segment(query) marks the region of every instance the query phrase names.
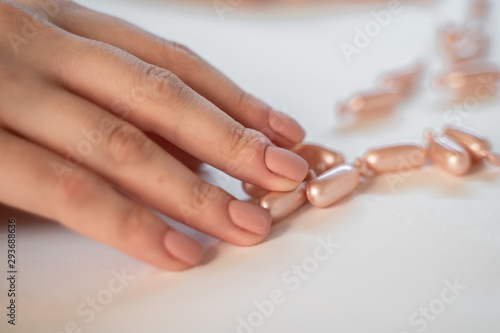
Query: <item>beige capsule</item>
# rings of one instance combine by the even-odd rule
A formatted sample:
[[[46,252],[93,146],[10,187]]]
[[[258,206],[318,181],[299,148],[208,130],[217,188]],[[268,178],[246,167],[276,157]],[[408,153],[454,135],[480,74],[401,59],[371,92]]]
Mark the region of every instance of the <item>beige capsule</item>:
[[[343,164],[328,170],[309,183],[307,187],[307,198],[312,205],[316,207],[323,208],[331,205],[348,195],[355,190],[359,183],[360,174],[357,168],[348,164]]]
[[[444,170],[454,175],[463,175],[470,169],[471,163],[471,158],[465,149],[452,139],[446,136],[436,136],[429,132],[426,134],[428,142],[428,154],[434,164],[440,167]]]
[[[463,125],[454,124],[446,126],[443,130],[443,134],[451,138],[460,145],[469,153],[471,157],[473,162],[477,162],[482,160],[486,158],[491,149],[491,146],[487,139],[473,129],[467,127]]]
[[[252,197],[256,198],[260,198],[261,197],[268,192],[268,191],[250,183],[244,182],[242,182],[242,187],[245,192],[246,193]]]
[[[367,166],[376,174],[391,172],[405,171],[422,166],[425,162],[427,157],[425,148],[417,142],[411,141],[402,141],[375,146],[366,152],[363,159]]]
[[[268,210],[271,214],[273,223],[278,222],[287,217],[306,203],[307,199],[306,194],[307,185],[304,181],[294,191],[286,192],[268,192],[260,199],[259,204],[262,207]]]
[[[496,153],[491,152],[487,155],[486,159],[489,164],[496,167],[500,167],[500,155]]]
[[[445,25],[438,28],[439,36],[445,50],[447,50],[455,45],[459,40],[463,39],[466,35],[465,29],[461,26],[455,23],[449,23]]]
[[[399,92],[385,91],[375,91],[373,92],[368,92],[357,95],[351,98],[346,102],[339,106],[339,115],[349,114],[353,114],[360,117],[368,117],[386,114],[394,111],[394,110],[403,96]]]
[[[310,168],[314,173],[314,174],[318,175],[333,167],[344,163],[344,156],[338,151],[315,144],[299,144],[291,149],[294,153],[298,155],[308,162]]]
[[[407,96],[414,90],[422,71],[422,67],[419,63],[415,63],[402,69],[387,73],[381,76],[379,85],[382,89],[395,92],[398,92],[404,96]]]
[[[470,9],[472,18],[474,19],[483,20],[487,18],[488,13],[490,9],[490,2],[487,0],[473,0],[471,3],[471,7]]]
[[[440,31],[442,46],[445,54],[451,62],[459,62],[477,59],[484,55],[487,49],[489,43],[489,39],[486,32],[485,24],[480,20],[473,20],[464,25],[449,24],[441,28]]]
[[[442,76],[437,80],[437,84],[453,90],[457,98],[461,99],[465,99],[469,97],[474,97],[480,100],[484,100],[489,98],[496,94],[500,77],[500,70],[496,65],[480,61],[469,61],[467,62],[459,63],[448,73]]]

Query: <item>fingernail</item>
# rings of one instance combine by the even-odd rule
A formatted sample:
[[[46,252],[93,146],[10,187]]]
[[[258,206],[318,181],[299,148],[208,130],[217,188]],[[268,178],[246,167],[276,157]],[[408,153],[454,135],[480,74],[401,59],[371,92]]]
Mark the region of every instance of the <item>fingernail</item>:
[[[169,229],[164,238],[164,245],[166,249],[171,255],[180,260],[193,266],[198,264],[201,260],[203,256],[203,249],[201,245],[189,237],[173,229]]]
[[[304,159],[288,150],[281,148],[273,146],[267,146],[265,153],[265,163],[268,169],[272,172],[293,180],[299,182],[303,181],[307,173],[308,169],[308,163]]]
[[[260,235],[264,235],[268,233],[270,228],[272,219],[270,213],[266,210],[252,203],[236,200],[229,202],[228,209],[230,217],[234,224],[241,228]]]
[[[303,128],[292,118],[285,114],[281,112],[273,110],[269,112],[268,117],[268,122],[271,129],[275,132],[281,135],[294,143],[302,142],[305,136],[305,132]]]

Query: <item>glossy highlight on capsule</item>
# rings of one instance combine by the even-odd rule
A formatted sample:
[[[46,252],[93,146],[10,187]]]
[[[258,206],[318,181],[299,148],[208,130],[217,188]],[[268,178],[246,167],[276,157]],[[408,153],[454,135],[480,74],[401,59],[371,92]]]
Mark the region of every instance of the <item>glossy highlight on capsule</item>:
[[[471,158],[465,149],[452,139],[446,136],[435,136],[433,133],[427,132],[426,135],[428,142],[428,146],[427,150],[432,162],[450,174],[459,176],[465,174],[470,169],[471,163]]]
[[[460,145],[469,153],[471,157],[473,162],[477,162],[482,160],[486,158],[491,149],[491,146],[487,139],[478,133],[474,130],[463,125],[453,124],[454,125],[449,125],[444,128],[443,133],[445,135],[452,139]]]
[[[379,145],[372,148],[365,153],[363,159],[369,169],[370,169],[376,174],[391,172],[404,171],[422,166],[425,162],[427,156],[425,148],[417,142],[408,141]]]
[[[271,214],[273,223],[279,222],[291,214],[305,204],[307,200],[306,193],[307,186],[305,182],[302,182],[294,191],[286,192],[268,192],[260,199],[259,204],[261,207],[267,209]]]
[[[313,206],[321,208],[328,207],[354,191],[357,187],[359,183],[360,174],[357,168],[348,164],[343,164],[328,170],[310,182],[307,187],[307,199]]]
[[[487,99],[495,95],[498,89],[498,85],[500,77],[500,70],[496,65],[484,62],[473,61],[458,64],[448,73],[441,76],[436,82],[439,85],[452,90],[458,99],[465,99],[468,97],[474,97],[483,100]]]
[[[368,117],[381,115],[393,112],[401,99],[401,94],[397,92],[385,91],[377,91],[373,92],[369,92],[352,97],[345,103],[339,106],[339,115],[352,114],[361,117]]]
[[[411,65],[404,68],[387,73],[381,76],[379,85],[383,89],[389,91],[396,92],[400,94],[405,97],[411,94],[415,88],[422,71],[422,65],[419,63],[415,63]]]

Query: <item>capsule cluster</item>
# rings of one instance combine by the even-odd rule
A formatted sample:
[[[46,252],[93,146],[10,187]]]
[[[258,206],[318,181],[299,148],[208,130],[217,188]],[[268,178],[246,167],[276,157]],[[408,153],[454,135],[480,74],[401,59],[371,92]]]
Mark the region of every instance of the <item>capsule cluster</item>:
[[[406,172],[411,169],[420,168],[428,161],[449,173],[457,176],[467,174],[473,165],[486,161],[493,166],[500,167],[500,155],[491,151],[491,145],[485,137],[468,127],[453,124],[446,126],[440,131],[436,133],[429,131],[425,133],[426,142],[422,144],[417,141],[403,141],[374,146],[367,150],[364,155],[353,163],[346,163],[343,156],[340,152],[319,145],[309,144],[299,144],[291,150],[302,157],[308,162],[310,171],[305,181],[292,192],[268,192],[249,183],[243,183],[243,188],[248,195],[259,199],[259,206],[269,210],[273,218],[273,223],[280,221],[301,207],[307,202],[316,207],[322,208],[330,206],[352,193],[358,186],[361,180],[366,180],[378,175],[386,173]]]
[[[500,74],[498,66],[485,60],[485,58],[490,41],[486,29],[489,4],[488,0],[473,0],[470,8],[468,18],[464,24],[449,23],[439,29],[439,37],[442,50],[449,68],[435,80],[436,85],[444,87],[452,91],[457,100],[465,100],[472,97],[482,100],[489,98],[495,95],[497,91]]]
[[[472,0],[467,20],[464,24],[449,23],[439,28],[439,40],[447,66],[446,70],[435,79],[435,85],[452,91],[456,100],[463,101],[472,98],[478,101],[483,101],[492,97],[497,94],[500,78],[500,70],[496,64],[490,62],[485,59],[490,41],[486,30],[489,6],[488,0]],[[356,93],[338,106],[338,116],[350,115],[354,120],[358,120],[389,115],[393,113],[401,102],[411,94],[415,89],[424,69],[421,63],[414,63],[408,66],[382,75],[374,89],[370,91]]]
[[[378,81],[376,88],[371,91],[357,93],[344,102],[339,105],[338,112],[340,116],[350,115],[357,119],[370,118],[393,113],[399,104],[413,92],[417,84],[422,72],[422,65],[416,62],[405,67],[388,72],[382,75]]]

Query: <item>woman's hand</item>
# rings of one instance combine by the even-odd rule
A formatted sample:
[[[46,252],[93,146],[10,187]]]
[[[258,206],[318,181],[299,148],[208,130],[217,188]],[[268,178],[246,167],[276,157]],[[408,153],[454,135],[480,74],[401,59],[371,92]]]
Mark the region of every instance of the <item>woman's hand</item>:
[[[202,180],[190,169],[203,161],[235,177],[270,190],[285,191],[295,189],[306,175],[307,163],[286,149],[303,140],[304,132],[295,121],[244,92],[223,75],[182,45],[163,40],[116,18],[92,11],[69,1],[45,0],[0,1],[0,165],[0,201],[58,221],[82,234],[164,269],[181,270],[197,264],[201,259],[203,250],[198,243],[171,228],[145,207],[149,207],[201,231],[237,245],[254,245],[264,240],[270,231],[271,219],[267,211],[251,203],[239,201],[223,190]]]

